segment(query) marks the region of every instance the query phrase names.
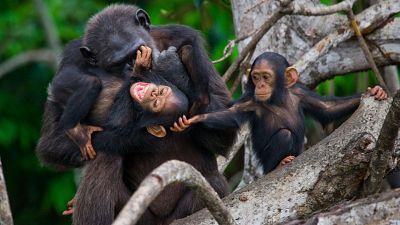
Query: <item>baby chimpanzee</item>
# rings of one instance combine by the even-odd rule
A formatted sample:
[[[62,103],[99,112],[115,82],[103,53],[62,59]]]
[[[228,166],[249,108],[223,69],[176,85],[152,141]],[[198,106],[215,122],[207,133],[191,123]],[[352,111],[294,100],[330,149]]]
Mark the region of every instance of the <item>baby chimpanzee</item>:
[[[251,127],[251,135],[256,155],[263,167],[264,175],[278,167],[290,162],[303,151],[304,135],[304,112],[308,113],[324,124],[328,123],[343,116],[350,114],[357,108],[360,102],[360,95],[348,97],[321,97],[303,85],[297,82],[299,76],[297,71],[294,67],[290,67],[286,59],[278,53],[266,52],[256,58],[252,65],[250,73],[251,78],[247,84],[244,95],[228,110],[194,116],[188,119],[184,116],[179,119],[170,130],[180,132],[187,128],[192,124],[200,122],[206,126],[213,127],[237,127],[245,121],[250,121]],[[375,96],[376,101],[386,99],[387,95],[381,87],[368,88],[369,94]]]

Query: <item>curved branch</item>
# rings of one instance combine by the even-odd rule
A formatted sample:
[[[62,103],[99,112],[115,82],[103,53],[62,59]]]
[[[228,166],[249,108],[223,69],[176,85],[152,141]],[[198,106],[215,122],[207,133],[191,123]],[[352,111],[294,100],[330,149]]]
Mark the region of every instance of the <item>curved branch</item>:
[[[50,65],[54,65],[55,62],[56,64],[56,57],[53,51],[47,49],[43,49],[41,50],[34,50],[26,52],[20,53],[22,54],[17,55],[10,59],[0,64],[0,79],[6,74],[19,67],[23,65],[31,62],[40,61],[44,61],[50,64]]]
[[[158,167],[146,177],[120,213],[112,225],[126,225],[135,224],[150,204],[167,185],[176,182],[181,182],[193,189],[197,192],[204,202],[209,210],[220,225],[232,225],[237,224],[222,202],[218,195],[201,174],[189,164],[176,160],[172,160],[167,162],[166,162]]]

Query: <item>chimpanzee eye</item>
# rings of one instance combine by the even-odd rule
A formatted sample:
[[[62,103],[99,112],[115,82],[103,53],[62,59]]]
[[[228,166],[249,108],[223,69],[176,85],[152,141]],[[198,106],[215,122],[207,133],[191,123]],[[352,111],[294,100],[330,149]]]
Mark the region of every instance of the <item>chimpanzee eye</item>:
[[[261,78],[257,75],[253,75],[253,79],[257,81]]]

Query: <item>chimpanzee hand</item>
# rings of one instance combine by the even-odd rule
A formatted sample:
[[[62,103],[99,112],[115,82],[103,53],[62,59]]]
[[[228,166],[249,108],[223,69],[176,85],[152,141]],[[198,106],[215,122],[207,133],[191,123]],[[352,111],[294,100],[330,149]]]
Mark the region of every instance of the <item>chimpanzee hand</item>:
[[[74,127],[70,129],[67,130],[66,133],[71,140],[76,144],[77,144],[80,149],[82,157],[86,160],[90,159],[94,159],[96,155],[96,153],[91,143],[91,136],[93,132],[98,132],[104,130],[100,127],[87,125],[83,125],[79,124]]]
[[[177,50],[174,46],[170,46],[168,49],[163,51],[159,53],[157,57],[154,58],[153,67],[153,69],[161,71],[165,71],[174,70],[177,68],[182,68],[181,60],[180,59],[178,53],[177,55]],[[165,73],[168,74],[168,73],[169,72]]]
[[[151,68],[152,60],[152,50],[150,47],[144,46],[139,46],[141,47],[137,50],[135,63],[134,66],[134,75],[136,76],[140,76],[141,72],[145,70],[149,70]]]
[[[197,123],[206,119],[206,114],[201,114],[203,115],[196,115],[189,119],[187,119],[185,115],[184,115],[178,119],[178,124],[176,121],[173,125],[173,127],[170,127],[170,130],[176,132],[181,132],[190,127],[192,124]]]
[[[375,100],[379,100],[378,101],[387,99],[387,94],[385,90],[381,87],[380,86],[376,86],[372,88],[368,87],[367,92],[368,93],[372,96],[374,96]]]
[[[67,204],[67,209],[63,211],[62,215],[72,215],[74,211],[74,205],[76,202],[75,196],[74,198],[70,200]]]

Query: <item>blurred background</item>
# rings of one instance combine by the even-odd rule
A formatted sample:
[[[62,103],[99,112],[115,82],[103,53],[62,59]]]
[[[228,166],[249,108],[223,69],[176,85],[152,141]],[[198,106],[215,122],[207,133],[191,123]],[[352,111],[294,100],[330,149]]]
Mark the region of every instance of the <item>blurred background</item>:
[[[73,171],[57,172],[41,166],[36,157],[34,151],[39,135],[44,105],[47,96],[46,89],[54,74],[58,58],[52,54],[56,51],[58,56],[63,46],[68,42],[81,36],[88,18],[106,6],[117,1],[95,0],[67,0],[1,0],[0,9],[0,153],[15,225],[28,224],[32,225],[61,224],[70,224],[70,218],[61,216],[61,212],[66,208],[66,204],[74,195],[76,188],[76,181]],[[162,0],[144,1],[118,1],[126,3],[133,3],[145,9],[149,14],[154,25],[172,23],[185,24],[200,30],[204,35],[211,59],[216,60],[222,56],[223,50],[228,41],[235,38],[230,4],[229,0]],[[332,94],[343,96],[365,91],[368,85],[377,83],[369,70],[365,76],[352,75],[343,77],[338,77],[331,81],[324,82],[316,90],[321,94]],[[307,129],[308,145],[312,144],[325,136],[333,127],[323,129],[311,119],[307,119]],[[230,178],[239,177],[243,158],[239,155],[229,168],[226,175]],[[218,71],[222,74],[237,55],[236,49],[232,56],[223,62],[216,64]],[[363,9],[362,1],[357,1],[361,3],[355,11]],[[240,89],[234,94],[234,98],[240,97]],[[331,4],[332,0],[323,0],[324,4]]]

